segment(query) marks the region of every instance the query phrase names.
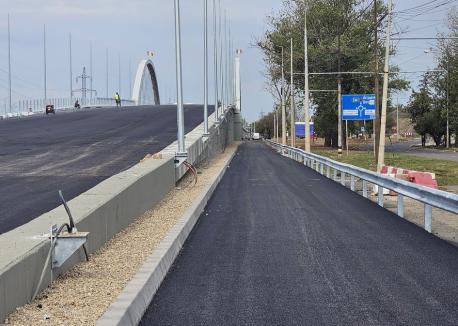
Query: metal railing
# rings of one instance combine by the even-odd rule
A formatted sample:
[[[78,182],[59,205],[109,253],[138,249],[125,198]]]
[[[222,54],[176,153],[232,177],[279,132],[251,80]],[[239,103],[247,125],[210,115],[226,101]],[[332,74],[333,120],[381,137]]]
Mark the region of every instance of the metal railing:
[[[106,98],[96,97],[83,99],[79,97],[75,97],[73,98],[50,98],[45,101],[44,99],[25,99],[12,103],[11,111],[7,106],[7,104],[4,100],[0,105],[0,118],[7,118],[25,116],[36,113],[40,113],[44,112],[46,105],[49,104],[53,104],[56,110],[68,109],[73,108],[77,99],[81,107],[94,106],[116,106],[114,98]],[[122,99],[122,105],[135,105],[135,102],[131,100]]]
[[[300,162],[322,174],[326,174],[326,177],[331,178],[331,171],[333,180],[346,186],[348,174],[350,177],[350,190],[355,191],[355,186],[358,179],[362,181],[362,196],[368,199],[368,182],[377,186],[377,201],[382,208],[384,204],[384,188],[397,193],[397,213],[400,217],[404,217],[404,197],[412,198],[424,204],[424,229],[430,233],[432,230],[432,206],[458,215],[458,195],[444,191],[434,189],[415,184],[407,181],[390,177],[371,171],[340,162],[312,153],[308,153],[303,150],[280,144],[267,140],[266,141],[269,145],[277,150],[283,155]]]

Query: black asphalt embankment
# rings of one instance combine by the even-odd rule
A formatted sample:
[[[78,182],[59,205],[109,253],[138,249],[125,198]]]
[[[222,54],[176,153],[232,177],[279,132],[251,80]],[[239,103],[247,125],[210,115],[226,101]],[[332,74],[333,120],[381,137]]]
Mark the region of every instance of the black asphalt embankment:
[[[164,105],[162,106],[151,106],[96,109],[70,112],[58,112],[54,115],[0,121],[0,234],[9,231],[60,205],[57,192],[61,188],[68,201],[107,178],[129,168],[138,162],[148,153],[158,152],[176,140],[177,129],[176,122],[176,105]],[[185,128],[187,133],[203,121],[203,105],[186,105],[185,110]],[[208,112],[213,112],[212,106]]]
[[[264,144],[250,142],[241,146],[232,163],[143,318],[142,325],[456,325],[458,321],[458,249],[310,169],[275,153]]]

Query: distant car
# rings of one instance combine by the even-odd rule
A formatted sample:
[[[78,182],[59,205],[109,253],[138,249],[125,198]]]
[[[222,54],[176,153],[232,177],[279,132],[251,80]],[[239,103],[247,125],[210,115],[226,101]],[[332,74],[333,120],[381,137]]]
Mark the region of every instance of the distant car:
[[[260,140],[261,138],[259,133],[253,133],[252,139],[255,140]]]
[[[51,105],[46,105],[46,107],[45,112],[47,116],[50,113],[55,114],[55,112],[54,105],[50,104]]]

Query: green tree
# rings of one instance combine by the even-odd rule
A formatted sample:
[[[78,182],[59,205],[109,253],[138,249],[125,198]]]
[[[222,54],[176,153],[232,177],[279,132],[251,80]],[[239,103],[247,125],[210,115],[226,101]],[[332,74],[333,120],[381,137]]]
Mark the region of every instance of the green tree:
[[[422,146],[425,146],[426,140],[426,136],[430,135],[438,146],[442,144],[446,130],[446,123],[441,104],[440,93],[434,93],[434,89],[440,82],[436,76],[433,76],[429,73],[425,73],[420,83],[420,88],[418,92],[413,91],[407,108],[414,126],[415,131],[421,135],[422,141]]]
[[[373,37],[372,6],[363,6],[363,1],[353,0],[309,0],[307,13],[309,72],[361,71],[373,71]],[[289,67],[289,42],[292,37],[294,46],[293,53],[294,58],[293,65],[296,72],[303,72],[304,62],[304,0],[285,0],[282,11],[268,18],[269,27],[264,36],[257,42],[257,46],[263,51],[266,67],[267,85],[279,85],[281,73],[281,50],[283,46],[285,54],[285,67]],[[326,146],[337,146],[337,92],[323,93],[311,92],[311,104],[315,109],[315,127],[318,135],[324,137]],[[342,94],[357,93],[372,93],[374,88],[372,73],[365,75],[342,75]],[[310,90],[337,90],[337,75],[310,75]],[[298,74],[295,80],[296,94],[303,98],[303,88],[304,82],[303,75]],[[407,88],[407,83],[395,77],[390,83],[391,91]],[[297,115],[300,116],[303,111],[303,101],[299,101]],[[386,8],[380,6],[378,14],[380,19],[385,14]],[[383,58],[383,47],[381,43],[376,46],[380,53],[379,58]],[[351,121],[348,128],[356,128]],[[382,30],[384,26],[381,24],[378,28]],[[285,81],[289,82],[289,73]]]

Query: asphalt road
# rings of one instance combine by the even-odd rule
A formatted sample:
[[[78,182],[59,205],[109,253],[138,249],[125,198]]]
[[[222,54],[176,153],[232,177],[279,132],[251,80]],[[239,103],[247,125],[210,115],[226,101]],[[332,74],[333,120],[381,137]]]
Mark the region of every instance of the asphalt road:
[[[241,146],[231,165],[143,318],[142,325],[458,325],[458,249],[345,188],[294,161],[281,157],[263,144],[250,142]]]
[[[66,112],[59,112],[55,115],[46,116],[42,115],[19,119],[0,121],[0,234],[19,226],[60,205],[57,192],[61,188],[68,201],[94,186],[101,181],[134,165],[148,153],[155,153],[166,147],[176,139],[177,128],[176,123],[176,105],[160,106],[124,107],[120,109],[107,108]],[[186,133],[203,121],[203,107],[198,105],[187,105],[185,109],[185,123]],[[208,111],[213,112],[213,107]]]
[[[439,159],[445,160],[449,160],[453,161],[458,162],[458,152],[449,151],[436,149],[432,148],[421,148],[421,139],[405,141],[391,144],[390,145],[389,140],[386,144],[386,152],[397,153],[402,153],[408,155]],[[373,144],[359,144],[357,147],[361,150],[372,151],[373,149]]]

